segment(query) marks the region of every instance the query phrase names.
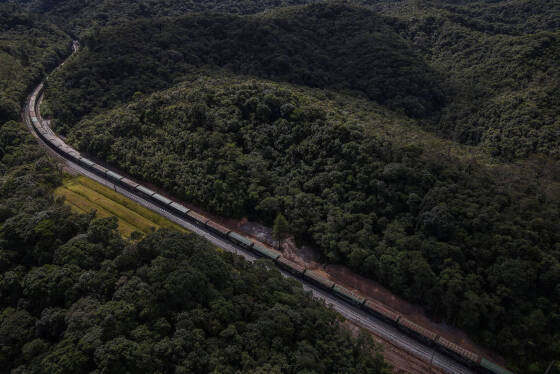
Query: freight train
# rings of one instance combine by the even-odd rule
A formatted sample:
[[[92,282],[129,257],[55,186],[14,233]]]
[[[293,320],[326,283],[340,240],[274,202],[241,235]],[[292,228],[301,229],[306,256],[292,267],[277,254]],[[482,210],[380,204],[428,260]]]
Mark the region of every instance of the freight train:
[[[469,351],[429,330],[420,326],[377,302],[356,295],[344,287],[335,283],[316,272],[299,265],[287,259],[275,250],[270,249],[199,214],[178,203],[171,200],[160,194],[85,158],[78,152],[64,143],[41,119],[38,115],[37,100],[43,89],[42,83],[33,92],[29,101],[29,119],[39,137],[56,152],[65,158],[127,190],[151,202],[175,215],[185,219],[222,237],[264,258],[269,259],[282,269],[319,287],[387,322],[396,326],[403,331],[452,356],[481,373],[494,374],[514,374],[509,371],[479,355]]]

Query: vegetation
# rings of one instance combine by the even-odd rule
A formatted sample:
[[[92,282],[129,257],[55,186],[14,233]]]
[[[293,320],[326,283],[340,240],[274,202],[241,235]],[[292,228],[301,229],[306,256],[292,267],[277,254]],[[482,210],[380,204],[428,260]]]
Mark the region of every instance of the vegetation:
[[[273,234],[272,232],[273,237],[278,243],[278,248],[282,247],[281,246],[282,241],[289,232],[289,224],[285,217],[281,214],[283,213],[278,213],[274,221],[273,226]]]
[[[103,30],[81,41],[86,48],[49,82],[47,94],[55,117],[59,122],[58,130],[64,132],[83,116],[127,101],[137,92],[147,92],[167,87],[202,68],[208,69],[224,68],[239,74],[248,74],[322,88],[333,88],[351,91],[413,116],[424,116],[439,108],[442,98],[437,86],[438,78],[411,50],[410,46],[389,27],[384,18],[358,8],[336,4],[324,6],[299,7],[266,15],[244,17],[212,14],[194,15],[173,19],[145,20]]]
[[[152,232],[161,228],[165,228],[181,232],[188,232],[187,230],[118,193],[88,178],[81,176],[82,177],[67,178],[62,185],[55,190],[55,196],[64,196],[66,202],[71,206],[73,210],[79,213],[89,213],[92,211],[96,211],[96,217],[103,218],[115,216],[118,220],[118,229],[121,234],[127,238],[135,238]]]
[[[541,153],[560,160],[560,102],[557,94],[560,90],[560,69],[557,62],[560,58],[560,26],[558,22],[560,11],[560,4],[523,0],[485,6],[480,4],[467,6],[436,5],[413,12],[394,25],[400,34],[414,43],[433,69],[447,73],[445,91],[449,104],[430,121],[424,124],[429,128],[433,128],[440,134],[460,142],[484,146],[491,154],[508,160],[524,158],[531,154]],[[521,24],[520,14],[526,20]],[[511,17],[515,13],[519,18]]]
[[[59,180],[56,172],[18,124],[11,122],[0,127],[1,140],[12,134],[11,147],[31,149],[38,158],[8,170],[2,178],[1,188],[0,249],[0,340],[2,344],[0,364],[6,371],[40,373],[112,372],[139,371],[151,373],[207,372],[288,373],[302,372],[384,373],[386,369],[380,357],[375,355],[371,339],[363,335],[356,341],[340,328],[337,315],[311,299],[297,282],[284,279],[279,273],[261,265],[254,266],[231,254],[218,253],[203,240],[168,231],[157,231],[136,244],[123,240],[118,233],[116,218],[95,219],[92,214],[74,214],[60,199],[54,200],[49,193]]]
[[[517,372],[543,373],[549,361],[560,356],[560,226],[560,198],[551,194],[551,183],[560,183],[560,69],[560,3],[535,0],[400,0],[355,0],[361,6],[338,2],[278,9],[284,5],[306,4],[311,1],[105,1],[19,1],[51,18],[81,38],[83,50],[50,79],[46,92],[57,129],[85,151],[204,208],[226,216],[246,216],[272,226],[276,216],[278,237],[286,224],[299,242],[314,244],[328,262],[343,263],[424,307],[434,316],[467,330],[479,341],[505,355]],[[150,362],[156,365],[171,361],[161,353],[172,351],[162,340],[172,341],[181,327],[181,307],[194,316],[213,312],[211,302],[194,307],[174,303],[165,314],[150,314],[160,306],[156,296],[148,311],[134,307],[146,330],[106,347],[105,330],[123,331],[109,314],[97,313],[100,329],[73,335],[70,324],[57,341],[39,334],[49,353],[38,343],[2,358],[27,365],[67,362],[49,352],[67,350],[85,368],[109,368],[111,363]],[[96,297],[95,309],[120,300],[107,279],[142,282],[142,288],[160,296],[162,279],[150,276],[152,269],[186,261],[196,282],[199,270],[191,257],[205,246],[192,238],[160,232],[137,244],[121,241],[91,261],[85,248],[67,260],[83,268],[87,276],[72,268],[68,272],[102,287],[83,297]],[[0,113],[4,119],[16,118],[18,101],[68,39],[53,27],[9,5],[15,11],[5,13],[0,24],[11,43],[4,53]],[[186,369],[272,371],[278,357],[289,357],[292,371],[296,349],[311,351],[297,336],[287,345],[278,336],[265,338],[267,350],[233,364],[226,360],[230,353],[220,345],[233,335],[237,342],[254,340],[251,330],[237,329],[238,335],[199,326],[197,317],[189,317],[187,329],[202,329],[211,349],[186,357]],[[22,190],[55,206],[62,223],[70,213],[75,228],[42,238],[44,227],[27,231],[52,244],[53,254],[69,240],[68,231],[90,242],[90,228],[99,225],[115,239],[115,223],[68,212],[42,195],[58,184],[58,176],[46,171],[37,190]],[[2,188],[21,182],[22,175],[49,167],[39,161],[13,172],[14,165],[39,156],[13,144],[13,123],[0,149],[2,172],[11,172]],[[27,249],[5,261],[23,275],[42,265],[43,245],[17,233]],[[0,216],[13,217],[27,203],[32,221],[18,217],[24,228],[42,221],[44,205],[18,197],[14,208],[0,209]],[[57,307],[73,315],[87,309],[73,297],[83,289],[72,286]],[[239,295],[207,274],[205,279],[225,301],[244,299],[253,289]],[[300,297],[300,290],[288,297],[272,294],[270,299],[251,299],[265,310],[281,299],[283,307]],[[41,320],[27,292],[12,304]],[[150,242],[167,237],[187,254],[159,249]],[[226,255],[215,255],[233,275],[244,267]],[[495,163],[522,159],[535,166],[531,174],[513,165]],[[438,142],[418,127],[450,140],[445,151],[432,146]],[[315,361],[322,362],[321,336],[312,342]],[[18,320],[30,327],[16,336],[31,336],[33,320],[23,316]],[[144,246],[164,260],[138,256]],[[247,276],[263,284],[259,267]],[[163,335],[155,321],[163,317],[167,323]],[[315,371],[347,370],[339,366],[325,366]],[[88,342],[68,341],[67,337],[88,336]],[[195,358],[208,358],[204,367],[190,361]],[[103,348],[87,348],[100,337]],[[362,353],[356,353],[354,363],[359,371]],[[207,10],[226,13],[191,14]],[[452,155],[471,152],[460,159]]]
[[[462,143],[483,146],[489,154],[508,160],[523,158],[538,152],[559,160],[560,139],[559,132],[560,104],[556,92],[560,91],[560,71],[556,62],[560,59],[560,35],[555,23],[560,10],[528,5],[528,1],[514,1],[508,6],[493,7],[486,4],[452,5],[435,1],[419,8],[403,2],[365,4],[378,9],[385,5],[384,12],[399,18],[385,17],[363,8],[342,4],[325,4],[277,10],[268,14],[245,17],[210,14],[189,16],[176,19],[154,19],[129,23],[91,33],[82,40],[88,49],[56,79],[49,94],[58,105],[53,108],[57,118],[63,122],[62,131],[91,111],[97,112],[127,101],[136,92],[147,92],[168,87],[196,69],[222,67],[234,72],[317,87],[351,91],[415,118],[421,118],[421,125],[438,134]],[[527,13],[529,27],[514,20],[506,24],[503,14],[516,12]],[[92,95],[98,100],[87,100]]]
[[[163,230],[148,234],[139,242],[128,241],[119,236],[117,217],[95,218],[95,213],[81,214],[71,210],[62,197],[55,197],[52,192],[62,186],[62,176],[22,124],[3,117],[0,123],[0,365],[2,372],[21,373],[141,372],[152,373],[301,373],[388,373],[387,368],[369,336],[364,334],[354,338],[340,326],[340,317],[310,297],[297,282],[285,279],[266,262],[253,265],[230,253],[219,253],[205,241],[194,236]],[[42,25],[30,24],[31,17],[22,27],[12,25],[2,40],[11,40],[10,60],[18,62],[21,56],[34,56],[30,68],[10,77],[23,97],[26,87],[54,62],[49,51],[56,46],[57,40],[46,39],[28,40],[29,35],[42,35]],[[63,194],[80,198],[80,203],[88,199],[123,212],[128,219],[142,210],[112,195],[111,191],[88,183],[82,179],[77,183],[67,183]],[[32,55],[35,42],[44,44],[45,54]],[[19,112],[17,99],[6,117],[11,118]],[[16,39],[9,38],[19,30],[28,30]],[[0,94],[6,98],[7,87],[2,85]]]
[[[96,155],[139,178],[158,185],[184,199],[223,215],[250,217],[270,225],[280,212],[285,215],[292,231],[300,241],[314,244],[329,262],[344,263],[362,274],[379,281],[410,300],[424,305],[431,314],[468,331],[485,345],[492,347],[526,367],[536,360],[542,363],[560,354],[555,343],[560,337],[557,309],[560,304],[559,200],[547,197],[537,183],[501,166],[490,168],[472,161],[463,161],[440,154],[423,154],[422,144],[393,141],[371,130],[387,119],[377,112],[359,113],[338,102],[338,96],[276,83],[222,77],[203,77],[184,83],[180,87],[152,95],[79,124],[70,131],[69,139],[81,149]]]
[[[32,85],[38,82],[45,72],[53,69],[62,56],[67,54],[70,38],[53,25],[46,23],[38,17],[29,15],[16,5],[0,3],[0,123],[10,120],[15,120],[19,119],[20,106],[24,98],[28,93]]]
[[[136,244],[122,239],[117,231],[117,218],[95,219],[93,214],[75,214],[59,199],[53,199],[49,192],[60,182],[57,171],[49,164],[25,130],[13,121],[0,127],[1,146],[10,145],[10,151],[1,161],[14,161],[2,176],[0,208],[0,343],[0,364],[6,371],[38,373],[113,372],[139,371],[151,373],[183,373],[233,372],[262,373],[298,372],[385,373],[386,369],[370,338],[363,334],[357,341],[340,328],[337,314],[312,300],[297,282],[287,280],[264,264],[255,266],[229,253],[218,253],[203,239],[168,231],[157,231]],[[35,158],[25,160],[15,155],[31,151]]]
[[[87,1],[81,0],[59,0],[55,1],[35,0],[17,0],[27,3],[31,10],[48,15],[60,25],[71,32],[80,34],[82,36],[86,34],[93,28],[99,28],[111,25],[120,24],[141,18],[152,18],[166,16],[181,16],[189,13],[211,11],[238,14],[252,14],[279,7],[311,3],[316,0],[211,0],[198,1],[184,0],[91,0]]]

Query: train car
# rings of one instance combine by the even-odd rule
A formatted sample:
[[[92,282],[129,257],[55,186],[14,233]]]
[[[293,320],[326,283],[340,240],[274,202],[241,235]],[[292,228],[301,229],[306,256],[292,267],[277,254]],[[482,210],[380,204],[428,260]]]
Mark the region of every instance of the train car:
[[[75,150],[71,148],[70,148],[68,152],[69,155],[73,157],[76,161],[79,161],[80,157],[80,153]]]
[[[305,268],[304,267],[281,256],[276,259],[276,264],[277,262],[278,266],[291,273],[298,276],[301,276],[305,270]]]
[[[104,168],[104,167],[97,164],[94,164],[92,167],[95,172],[102,175],[105,175],[108,170],[109,169]]]
[[[114,181],[118,182],[124,178],[123,176],[119,174],[112,171],[108,170],[106,174],[107,174],[108,178],[109,176]]]
[[[269,249],[258,243],[253,244],[253,249],[257,252],[264,257],[274,260],[276,260],[279,256],[280,258],[280,254],[270,249]]]
[[[233,231],[231,231],[228,235],[228,237],[238,244],[242,246],[247,248],[251,248],[254,244],[254,242],[247,238]]]
[[[152,198],[165,205],[170,205],[172,202],[173,201],[157,193],[153,195]]]
[[[476,354],[467,350],[448,340],[440,336],[437,338],[436,343],[447,352],[452,354],[466,363],[471,364],[480,362],[480,357]]]
[[[141,192],[143,194],[149,197],[152,197],[155,193],[155,191],[153,191],[141,185],[137,185],[139,186],[136,186],[136,190]]]
[[[139,184],[125,177],[120,180],[120,183],[126,187],[132,190],[137,189],[135,188],[139,186]]]
[[[399,314],[384,306],[376,302],[370,300],[366,300],[364,304],[364,309],[370,313],[380,317],[388,321],[395,323],[399,320],[400,316]]]
[[[87,167],[91,168],[96,164],[91,161],[83,157],[80,157],[78,161]]]
[[[231,230],[211,220],[206,223],[206,225],[209,227],[214,231],[224,236],[227,236]]]
[[[352,293],[351,291],[337,284],[335,284],[333,288],[333,292],[338,296],[356,305],[362,305],[365,301],[365,299]]]
[[[480,367],[482,367],[487,373],[498,374],[514,374],[514,373],[482,357],[479,363]]]
[[[400,318],[398,321],[398,326],[403,329],[421,339],[428,343],[434,343],[438,335],[434,332],[422,327],[411,321],[405,318]]]
[[[176,203],[177,202],[173,202],[170,204],[170,208],[171,207],[182,214],[182,215],[186,216],[189,211],[189,209],[180,204]]]
[[[334,287],[335,283],[327,279],[313,271],[306,269],[303,274],[303,276],[311,281],[317,285],[325,289],[330,290]]]
[[[208,218],[195,212],[192,210],[191,210],[186,214],[200,224],[205,225],[209,220]]]

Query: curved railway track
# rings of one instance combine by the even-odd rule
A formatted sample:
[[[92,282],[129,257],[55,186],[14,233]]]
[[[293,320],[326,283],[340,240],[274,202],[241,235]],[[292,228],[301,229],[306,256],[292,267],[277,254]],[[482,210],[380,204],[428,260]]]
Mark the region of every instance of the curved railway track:
[[[219,231],[224,227],[214,227],[212,222],[202,220],[200,215],[193,212],[187,213],[187,209],[146,188],[119,175],[100,165],[89,161],[55,134],[50,127],[49,122],[42,119],[39,110],[42,94],[43,82],[34,89],[27,101],[23,113],[24,121],[31,132],[50,153],[61,160],[70,169],[109,187],[161,215],[173,221],[198,235],[202,236],[217,246],[225,250],[242,256],[249,261],[254,261],[260,257],[268,257],[273,259],[284,276],[294,278],[303,284],[304,289],[312,293],[315,298],[322,300],[346,318],[408,352],[449,373],[470,374],[476,371],[457,358],[461,355],[468,357],[473,354],[435,335],[428,341],[410,333],[414,328],[417,332],[420,327],[405,319],[400,320],[400,316],[388,320],[386,315],[368,312],[376,309],[368,306],[371,301],[356,297],[342,287],[333,284],[326,287],[323,281],[316,282],[313,275],[307,270],[294,271],[294,266],[282,266],[283,261],[290,263],[271,251],[261,247],[236,233]],[[440,350],[447,344],[452,349],[445,351]],[[79,48],[76,41],[73,46],[74,53]],[[486,371],[481,372],[502,373],[501,371]],[[480,359],[476,357],[471,364]]]

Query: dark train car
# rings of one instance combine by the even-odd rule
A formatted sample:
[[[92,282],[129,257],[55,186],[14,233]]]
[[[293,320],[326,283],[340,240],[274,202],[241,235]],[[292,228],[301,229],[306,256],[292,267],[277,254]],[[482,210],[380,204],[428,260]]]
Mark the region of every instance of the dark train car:
[[[236,243],[242,246],[247,248],[251,248],[254,244],[254,242],[247,238],[233,231],[231,231],[228,235],[228,237],[234,241]]]
[[[206,221],[206,225],[214,231],[223,236],[227,236],[231,230],[211,220],[207,222]]]
[[[306,269],[303,274],[304,277],[309,280],[313,283],[327,290],[331,290],[334,287],[335,283],[320,275],[315,272],[308,269]]]
[[[253,244],[253,250],[257,252],[262,256],[270,259],[275,260],[279,257],[280,257],[280,254],[273,250],[269,249],[258,243]]]
[[[192,210],[191,210],[187,213],[187,217],[188,216],[200,224],[205,225],[207,221],[209,221],[210,220],[206,217],[197,213]]]
[[[106,172],[109,170],[97,164],[94,164],[92,167],[94,172],[95,172],[100,175],[105,176]]]
[[[156,193],[151,197],[154,199],[161,203],[161,204],[166,205],[170,205],[172,202],[173,201],[157,193]]]
[[[151,198],[155,193],[156,192],[141,185],[139,185],[136,187],[136,191],[140,191],[139,192],[147,197]]]
[[[120,182],[124,177],[121,175],[112,171],[108,170],[106,174],[110,178],[115,182]]]
[[[375,302],[371,300],[366,300],[363,307],[367,311],[372,314],[382,318],[390,322],[396,323],[399,318],[400,318],[400,314],[397,313],[379,303]]]
[[[122,185],[131,190],[137,189],[135,188],[139,186],[139,184],[127,178],[124,178],[120,180],[120,181]]]
[[[181,215],[186,216],[189,211],[189,209],[178,203],[174,202],[173,201],[170,205],[170,207],[179,212]]]
[[[89,168],[94,167],[92,166],[96,164],[93,162],[83,157],[80,157],[79,160],[80,163],[85,166]]]
[[[332,289],[335,294],[341,298],[353,304],[358,305],[362,305],[365,301],[365,299],[361,297],[356,295],[349,290],[344,287],[337,284],[336,283]]]
[[[302,266],[285,258],[281,256],[276,259],[276,264],[277,262],[278,266],[287,271],[295,275],[300,276],[302,275],[305,270],[306,269]]]
[[[440,336],[437,338],[436,342],[440,348],[446,352],[451,354],[455,357],[464,362],[471,365],[480,363],[480,357],[476,354],[467,350],[448,340]]]
[[[428,343],[433,344],[438,336],[436,333],[421,326],[405,318],[400,318],[398,321],[398,326],[402,329],[422,340]]]

